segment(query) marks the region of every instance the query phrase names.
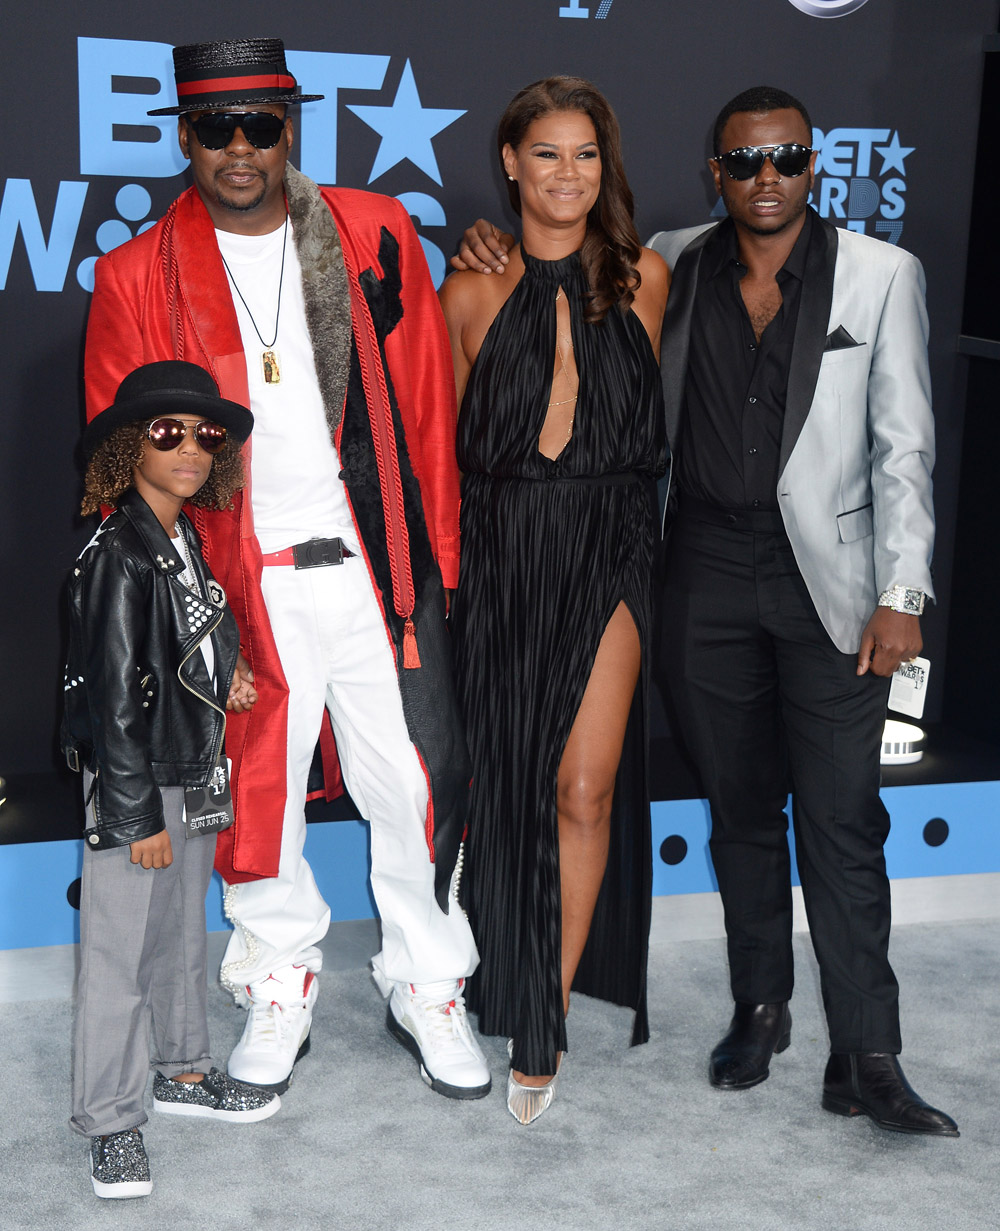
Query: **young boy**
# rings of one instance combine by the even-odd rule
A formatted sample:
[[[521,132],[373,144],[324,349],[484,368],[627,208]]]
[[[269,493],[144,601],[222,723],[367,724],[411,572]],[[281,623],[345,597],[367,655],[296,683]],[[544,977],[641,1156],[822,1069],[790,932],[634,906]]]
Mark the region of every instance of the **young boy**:
[[[123,380],[112,405],[90,422],[82,438],[87,461],[83,514],[115,505],[77,561],[69,585],[70,635],[62,741],[70,765],[83,770],[87,817],[81,893],[81,962],[74,1039],[72,1127],[91,1138],[91,1177],[98,1197],[148,1196],[152,1186],[140,1125],[146,1122],[144,1095],[150,1064],[155,1068],[153,1103],[160,1112],[254,1122],[279,1110],[277,1095],[235,1081],[211,1066],[207,1021],[205,896],[212,871],[216,832],[228,822],[218,800],[228,795],[223,750],[226,706],[254,704],[252,676],[239,654],[239,634],[224,593],[208,570],[183,504],[224,509],[244,482],[240,450],[254,423],[249,410],[221,398],[211,374],[191,363],[167,361],[142,366]]]

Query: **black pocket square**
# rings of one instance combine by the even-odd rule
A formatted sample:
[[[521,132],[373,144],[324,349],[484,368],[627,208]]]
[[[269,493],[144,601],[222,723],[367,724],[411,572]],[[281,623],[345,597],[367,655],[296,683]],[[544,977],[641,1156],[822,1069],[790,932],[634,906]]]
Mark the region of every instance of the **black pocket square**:
[[[856,347],[860,345],[849,333],[842,325],[826,337],[824,351],[844,349]]]

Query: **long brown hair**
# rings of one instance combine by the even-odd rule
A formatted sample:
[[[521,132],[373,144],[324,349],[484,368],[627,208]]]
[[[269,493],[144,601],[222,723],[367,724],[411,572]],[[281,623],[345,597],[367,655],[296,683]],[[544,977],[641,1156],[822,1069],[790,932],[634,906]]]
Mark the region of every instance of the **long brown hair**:
[[[634,203],[622,162],[620,130],[616,116],[604,96],[589,82],[578,77],[556,76],[535,82],[521,90],[511,101],[500,120],[497,133],[497,148],[503,170],[503,149],[507,144],[516,151],[532,121],[554,112],[580,112],[588,115],[595,129],[602,167],[601,186],[597,200],[588,215],[586,235],[581,250],[581,263],[591,289],[585,319],[599,322],[614,304],[625,310],[630,306],[641,281],[637,266],[642,247],[633,221]],[[520,217],[521,204],[518,184],[505,178],[511,205]]]

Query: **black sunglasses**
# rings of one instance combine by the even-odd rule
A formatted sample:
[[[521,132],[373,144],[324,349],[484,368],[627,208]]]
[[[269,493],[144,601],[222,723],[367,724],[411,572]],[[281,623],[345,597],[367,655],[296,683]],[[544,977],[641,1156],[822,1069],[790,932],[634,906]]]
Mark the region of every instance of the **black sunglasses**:
[[[813,150],[798,143],[789,143],[763,147],[749,146],[734,149],[713,158],[723,167],[730,178],[739,181],[747,180],[759,173],[768,157],[779,176],[793,178],[802,175],[807,169]]]
[[[210,454],[218,454],[224,447],[227,441],[227,429],[223,425],[210,421],[201,421],[191,426],[181,420],[169,417],[158,417],[148,424],[145,434],[151,445],[158,451],[166,452],[177,448],[185,438],[189,430],[193,431],[194,438],[203,450]]]
[[[186,117],[189,126],[202,146],[212,151],[224,149],[231,141],[237,128],[241,129],[246,140],[257,149],[271,149],[278,143],[286,123],[283,118],[268,112],[229,113],[225,112],[209,112],[194,121]]]

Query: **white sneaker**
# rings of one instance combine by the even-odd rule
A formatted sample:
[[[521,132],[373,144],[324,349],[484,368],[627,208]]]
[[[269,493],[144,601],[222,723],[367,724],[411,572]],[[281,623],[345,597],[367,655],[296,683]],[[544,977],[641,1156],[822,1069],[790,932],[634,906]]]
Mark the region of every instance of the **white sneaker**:
[[[318,993],[318,985],[315,975],[300,965],[276,971],[260,982],[246,985],[246,993],[251,1002],[243,1035],[228,1059],[228,1074],[238,1080],[280,1094],[286,1091],[291,1081],[295,1063],[309,1051],[312,1012]]]
[[[475,1038],[468,1020],[463,994],[464,980],[419,985],[395,983],[389,999],[386,1024],[389,1031],[417,1060],[423,1080],[435,1091],[447,1097],[458,1099],[477,1099],[489,1094],[491,1087],[491,1077],[484,1055]]]

